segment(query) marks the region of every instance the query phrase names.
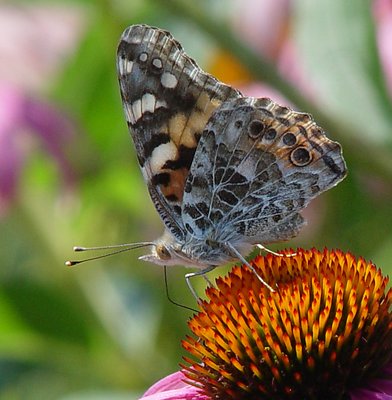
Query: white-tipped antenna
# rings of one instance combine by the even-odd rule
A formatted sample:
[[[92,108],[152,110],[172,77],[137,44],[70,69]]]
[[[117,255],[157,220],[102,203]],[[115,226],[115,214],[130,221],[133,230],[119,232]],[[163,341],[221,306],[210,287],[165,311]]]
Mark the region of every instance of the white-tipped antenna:
[[[72,266],[89,261],[95,260],[107,257],[124,252],[130,251],[130,250],[156,245],[152,242],[138,242],[140,243],[121,244],[117,245],[113,245],[94,247],[85,247],[77,246],[73,247],[73,251],[77,252],[90,251],[97,251],[113,249],[119,249],[114,251],[101,255],[88,258],[81,260],[69,260],[65,262],[65,266]]]

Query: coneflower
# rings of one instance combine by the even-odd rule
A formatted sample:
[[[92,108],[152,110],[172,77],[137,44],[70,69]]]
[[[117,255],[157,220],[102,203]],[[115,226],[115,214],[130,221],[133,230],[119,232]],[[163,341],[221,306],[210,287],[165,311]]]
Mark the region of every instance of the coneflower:
[[[275,292],[270,292],[246,266],[236,267],[225,277],[217,279],[216,288],[207,288],[207,300],[200,302],[201,310],[190,320],[189,326],[194,335],[186,337],[183,346],[191,356],[186,358],[182,370],[157,384],[146,393],[149,399],[347,399],[355,400],[392,399],[392,290],[387,288],[388,280],[374,264],[340,251],[299,250],[295,256],[283,257],[270,255],[256,257],[251,263],[263,279],[276,288]]]

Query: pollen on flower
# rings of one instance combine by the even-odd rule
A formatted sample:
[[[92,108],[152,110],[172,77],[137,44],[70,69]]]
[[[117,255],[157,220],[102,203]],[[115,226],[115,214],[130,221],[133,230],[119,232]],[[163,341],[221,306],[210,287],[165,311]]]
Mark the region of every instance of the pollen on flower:
[[[358,387],[371,378],[377,376],[385,365],[392,362],[392,289],[387,290],[388,279],[371,263],[340,251],[299,250],[291,257],[278,257],[270,254],[257,257],[251,263],[262,278],[278,289],[274,292],[269,291],[246,266],[236,267],[226,276],[217,280],[217,288],[207,288],[207,300],[201,302],[201,311],[190,320],[189,324],[194,336],[188,336],[182,345],[192,357],[186,357],[183,367],[189,383],[197,387],[211,399],[268,399],[272,398],[309,399],[343,399],[354,388]]]

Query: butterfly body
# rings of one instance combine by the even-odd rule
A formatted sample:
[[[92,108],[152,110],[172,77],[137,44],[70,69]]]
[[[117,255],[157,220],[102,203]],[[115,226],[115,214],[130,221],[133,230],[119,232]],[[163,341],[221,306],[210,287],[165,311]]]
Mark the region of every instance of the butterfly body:
[[[140,257],[141,260],[148,261],[160,265],[170,266],[173,265],[182,265],[188,267],[198,268],[202,270],[209,266],[218,266],[239,259],[235,255],[231,254],[225,243],[212,240],[207,237],[203,238],[196,238],[189,234],[183,242],[177,241],[175,237],[169,232],[165,231],[161,238],[157,239],[151,249],[151,253]],[[242,251],[245,255],[252,249],[247,243],[246,248]]]
[[[297,235],[304,222],[300,212],[311,200],[341,181],[347,173],[339,144],[327,138],[324,131],[317,125],[309,114],[297,112],[279,105],[270,99],[246,97],[236,90],[201,70],[195,62],[185,54],[180,44],[167,31],[142,25],[128,27],[123,34],[118,48],[117,67],[125,115],[136,149],[139,163],[151,197],[165,227],[165,233],[142,259],[164,265],[176,264],[196,267],[202,270],[238,259],[238,255],[246,255],[256,243],[265,244],[287,240]]]

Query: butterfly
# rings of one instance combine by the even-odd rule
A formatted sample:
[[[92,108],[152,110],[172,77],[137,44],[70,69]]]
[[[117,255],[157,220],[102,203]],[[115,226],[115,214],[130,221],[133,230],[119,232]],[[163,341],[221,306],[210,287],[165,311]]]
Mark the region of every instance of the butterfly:
[[[329,139],[309,114],[298,112],[278,104],[268,98],[247,97],[204,71],[184,51],[180,43],[167,31],[145,25],[134,25],[127,28],[122,35],[117,51],[117,69],[123,107],[128,127],[136,149],[138,161],[151,198],[165,227],[164,234],[152,244],[150,253],[140,259],[162,265],[180,265],[196,267],[198,271],[186,274],[187,284],[195,295],[189,280],[194,275],[202,275],[220,265],[240,260],[251,268],[244,258],[254,246],[287,240],[297,235],[304,223],[300,211],[315,197],[339,183],[347,174],[340,144]]]

